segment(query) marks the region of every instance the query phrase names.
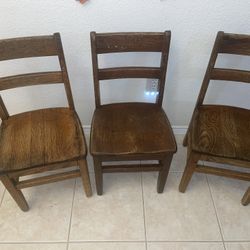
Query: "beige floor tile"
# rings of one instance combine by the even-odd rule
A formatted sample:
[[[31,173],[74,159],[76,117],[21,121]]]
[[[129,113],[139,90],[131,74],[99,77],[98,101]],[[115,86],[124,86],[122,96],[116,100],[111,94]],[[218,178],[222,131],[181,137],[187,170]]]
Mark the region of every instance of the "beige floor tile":
[[[25,189],[23,190],[30,208],[29,212],[22,212],[10,196],[8,192],[6,192],[0,209],[0,242],[19,242],[30,241],[28,242],[37,241],[67,241],[69,226],[72,204],[74,184],[75,180],[68,180],[66,181]]]
[[[45,243],[41,244],[37,244],[33,243],[35,244],[0,244],[0,249],[3,250],[65,250],[67,249],[67,245],[66,243],[48,244]]]
[[[226,249],[227,250],[249,250],[250,248],[250,242],[233,242],[227,243],[227,242],[225,243]]]
[[[69,250],[144,250],[146,249],[145,244],[146,243],[139,243],[131,242],[126,243],[122,242],[118,243],[119,242],[109,242],[105,243],[101,242],[97,242],[95,243],[70,243],[69,246]]]
[[[122,241],[131,240],[145,240],[144,234],[143,209],[141,183],[140,174],[135,173],[133,174],[104,174],[104,194],[101,196],[97,196],[94,183],[93,186],[94,195],[89,199],[84,196],[78,181],[75,195],[72,218],[70,240],[95,240],[99,241],[112,240]],[[93,184],[93,173],[91,176]]]
[[[157,175],[152,173],[143,174],[144,199],[145,209],[145,218],[146,224],[147,240],[151,241],[155,241],[159,240],[164,241],[219,241],[222,239],[220,233],[215,212],[209,191],[209,189],[204,175],[199,174],[195,174],[185,194],[178,192],[178,186],[180,181],[181,173],[170,173],[168,179],[165,189],[164,194],[157,194],[155,186]]]
[[[150,250],[224,250],[223,243],[215,242],[208,243],[206,242],[202,243],[204,242],[158,242],[160,243],[154,242],[156,243],[148,243],[147,245],[147,249]]]
[[[244,181],[236,180],[215,176],[209,176],[209,181],[212,193],[217,211],[220,223],[221,223],[222,231],[225,241],[250,241],[250,206],[242,206],[241,201],[242,197],[250,183]]]
[[[187,154],[187,148],[182,146],[182,144],[178,143],[177,144],[177,152],[174,154],[170,169],[171,172],[178,171],[179,171],[183,172],[185,167],[186,160]]]

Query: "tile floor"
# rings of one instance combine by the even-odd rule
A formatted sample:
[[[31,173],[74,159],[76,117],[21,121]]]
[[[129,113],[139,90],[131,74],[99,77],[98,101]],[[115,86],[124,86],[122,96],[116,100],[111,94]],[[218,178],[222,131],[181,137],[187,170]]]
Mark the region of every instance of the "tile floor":
[[[116,174],[105,174],[104,179],[104,196],[96,196],[93,171],[93,165],[89,156],[88,158],[94,195],[90,198],[85,197],[80,179],[67,181],[25,189],[24,193],[30,206],[30,211],[26,213],[20,211],[8,193],[0,184],[0,250],[7,250],[31,250],[35,249],[40,250],[120,250],[220,250],[250,250],[250,206],[244,208],[240,203],[243,194],[249,184],[245,182],[218,177],[195,174],[185,194],[178,193],[178,187],[185,162],[186,154],[185,149],[181,145],[182,136],[178,136],[178,152],[174,158],[164,193],[156,194],[156,183],[157,177],[156,173]]]

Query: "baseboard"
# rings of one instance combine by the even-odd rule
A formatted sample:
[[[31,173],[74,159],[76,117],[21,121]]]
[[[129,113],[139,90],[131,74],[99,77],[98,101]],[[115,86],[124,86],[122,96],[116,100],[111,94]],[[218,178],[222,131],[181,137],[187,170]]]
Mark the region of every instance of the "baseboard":
[[[178,135],[182,135],[186,134],[186,133],[188,126],[172,126],[172,128],[174,132],[174,134]],[[90,130],[91,126],[89,125],[84,125],[83,128],[86,135],[89,135],[90,134]]]

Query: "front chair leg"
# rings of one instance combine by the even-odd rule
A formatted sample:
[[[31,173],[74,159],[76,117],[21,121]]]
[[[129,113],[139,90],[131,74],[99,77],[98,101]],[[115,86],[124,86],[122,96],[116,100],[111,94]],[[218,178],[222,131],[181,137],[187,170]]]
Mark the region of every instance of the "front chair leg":
[[[162,166],[162,168],[159,172],[157,184],[157,191],[158,193],[162,193],[164,189],[165,185],[168,175],[172,159],[173,155],[174,154],[169,154],[166,158],[161,161],[160,162]]]
[[[103,177],[102,166],[101,162],[97,157],[93,157],[94,164],[95,176],[96,185],[97,193],[98,195],[102,195],[103,193]]]
[[[22,192],[16,188],[13,182],[7,175],[4,175],[0,177],[0,179],[5,187],[8,191],[10,194],[22,211],[28,211],[29,209],[29,207],[24,197]]]
[[[185,192],[188,185],[191,179],[196,167],[196,165],[199,159],[198,155],[188,150],[188,152],[189,152],[187,157],[188,157],[186,165],[181,181],[179,185],[179,191],[183,193]]]
[[[85,192],[86,196],[89,197],[92,195],[92,191],[90,181],[88,169],[86,159],[83,159],[78,161],[79,166],[82,179],[83,185]]]
[[[250,202],[250,187],[248,187],[248,188],[242,199],[241,203],[243,203],[241,204],[245,206],[248,205]]]

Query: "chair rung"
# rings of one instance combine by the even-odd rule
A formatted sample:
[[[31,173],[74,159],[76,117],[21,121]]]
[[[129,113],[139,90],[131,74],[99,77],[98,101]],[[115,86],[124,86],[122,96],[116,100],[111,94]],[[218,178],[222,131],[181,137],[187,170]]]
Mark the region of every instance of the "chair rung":
[[[56,174],[42,177],[35,178],[23,181],[21,181],[16,184],[16,188],[19,189],[27,188],[33,186],[41,185],[53,182],[55,182],[72,178],[75,178],[80,176],[80,171],[78,170],[73,170],[75,171],[70,171],[63,173]]]
[[[250,173],[242,172],[231,170],[220,168],[218,168],[206,166],[197,165],[197,166],[195,169],[196,173],[197,172],[203,173],[216,175],[221,176],[238,179],[248,181],[250,181]]]
[[[106,165],[102,166],[102,169],[104,173],[121,172],[139,172],[154,171],[158,171],[161,169],[161,165],[159,164],[141,164],[143,165],[137,164],[132,164],[130,165]]]

